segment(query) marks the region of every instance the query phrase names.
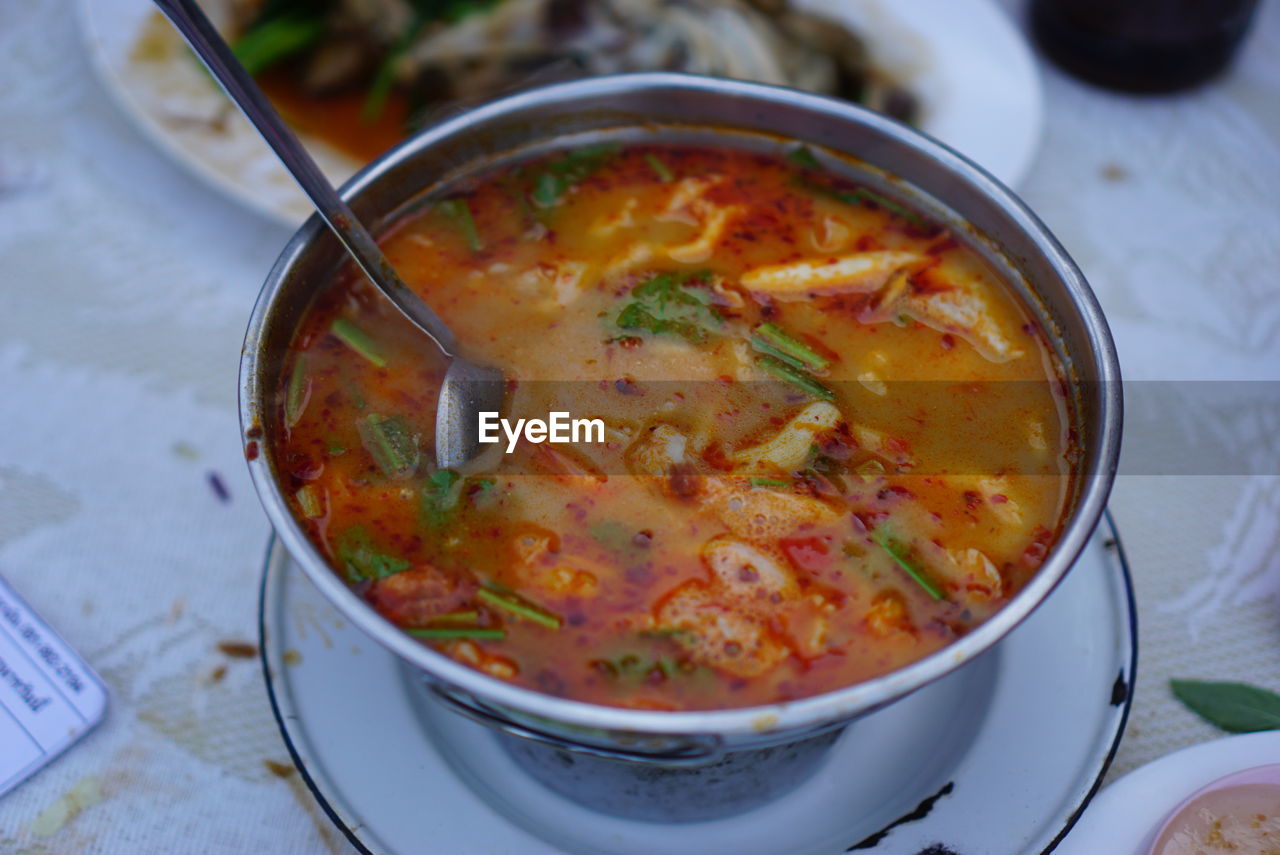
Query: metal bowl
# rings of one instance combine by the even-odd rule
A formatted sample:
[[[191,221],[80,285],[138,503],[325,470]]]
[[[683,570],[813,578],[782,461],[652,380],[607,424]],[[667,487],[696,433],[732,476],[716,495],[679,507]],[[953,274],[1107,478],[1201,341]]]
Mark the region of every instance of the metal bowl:
[[[779,152],[799,141],[849,158],[839,169],[944,221],[1006,276],[1043,326],[1069,373],[1082,452],[1066,524],[1038,573],[990,620],[934,655],[883,676],[820,695],[761,707],[689,712],[640,711],[590,704],[547,695],[491,678],[421,644],[381,617],[340,579],[289,511],[275,462],[262,440],[274,432],[283,356],[306,309],[344,261],[337,243],[314,215],[292,238],[266,281],[249,325],[241,363],[241,421],[249,468],[258,493],[281,540],[320,591],[354,624],[421,671],[436,693],[457,710],[505,732],[581,756],[673,767],[724,763],[726,754],[790,743],[825,744],[821,736],[960,667],[997,642],[1032,612],[1066,575],[1101,516],[1112,484],[1119,450],[1122,409],[1116,352],[1098,303],[1079,270],[1040,221],[1010,191],[962,156],[902,124],[843,101],[758,84],[662,73],[595,78],[532,90],[468,111],[420,133],[369,166],[348,183],[341,194],[374,230],[391,222],[412,203],[498,163],[590,139],[708,143]]]

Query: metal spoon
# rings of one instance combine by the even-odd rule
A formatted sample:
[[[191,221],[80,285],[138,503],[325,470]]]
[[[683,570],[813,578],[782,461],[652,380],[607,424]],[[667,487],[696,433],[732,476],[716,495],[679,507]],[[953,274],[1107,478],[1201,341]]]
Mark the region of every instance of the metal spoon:
[[[398,276],[366,228],[344,202],[238,60],[194,0],[155,0],[156,5],[173,23],[224,90],[277,155],[370,281],[451,360],[440,390],[435,423],[436,460],[439,468],[455,468],[480,453],[478,413],[484,411],[501,412],[505,385],[501,371],[459,357],[457,341],[451,330]]]

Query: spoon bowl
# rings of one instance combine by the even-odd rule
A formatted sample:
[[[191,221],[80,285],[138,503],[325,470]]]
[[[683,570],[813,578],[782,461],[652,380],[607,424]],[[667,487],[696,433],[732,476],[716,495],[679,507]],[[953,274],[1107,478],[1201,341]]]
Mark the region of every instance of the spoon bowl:
[[[367,229],[338,194],[194,0],[155,0],[156,6],[166,15],[231,99],[269,145],[372,284],[451,360],[437,403],[435,447],[437,468],[457,468],[480,451],[477,423],[481,410],[501,413],[505,386],[501,371],[460,358],[456,337],[438,315],[400,278]]]

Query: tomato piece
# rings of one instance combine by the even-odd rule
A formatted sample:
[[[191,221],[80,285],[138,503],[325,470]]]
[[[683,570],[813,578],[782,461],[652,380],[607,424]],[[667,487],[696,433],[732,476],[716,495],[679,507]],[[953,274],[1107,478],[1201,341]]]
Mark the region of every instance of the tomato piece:
[[[832,562],[830,537],[809,536],[811,537],[789,538],[781,540],[780,544],[787,558],[797,567],[801,569],[815,572],[825,570]]]

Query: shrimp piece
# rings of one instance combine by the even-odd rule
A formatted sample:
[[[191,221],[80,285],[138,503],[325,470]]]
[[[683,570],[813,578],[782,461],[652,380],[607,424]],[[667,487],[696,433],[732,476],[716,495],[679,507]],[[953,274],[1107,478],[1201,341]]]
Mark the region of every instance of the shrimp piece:
[[[823,400],[806,405],[769,439],[756,445],[736,451],[733,455],[733,460],[741,466],[756,470],[765,469],[789,473],[799,470],[809,457],[811,448],[821,435],[833,431],[842,420],[841,412],[833,405]]]
[[[928,258],[918,253],[899,251],[871,251],[851,254],[831,259],[797,261],[755,268],[742,275],[740,282],[747,290],[778,300],[804,300],[814,295],[841,293],[870,293],[879,289],[900,269],[926,263]]]
[[[662,626],[686,631],[674,636],[693,660],[737,676],[751,677],[766,673],[783,661],[791,653],[761,615],[721,602],[717,589],[697,580],[683,584],[670,593],[658,606],[657,617]]]

